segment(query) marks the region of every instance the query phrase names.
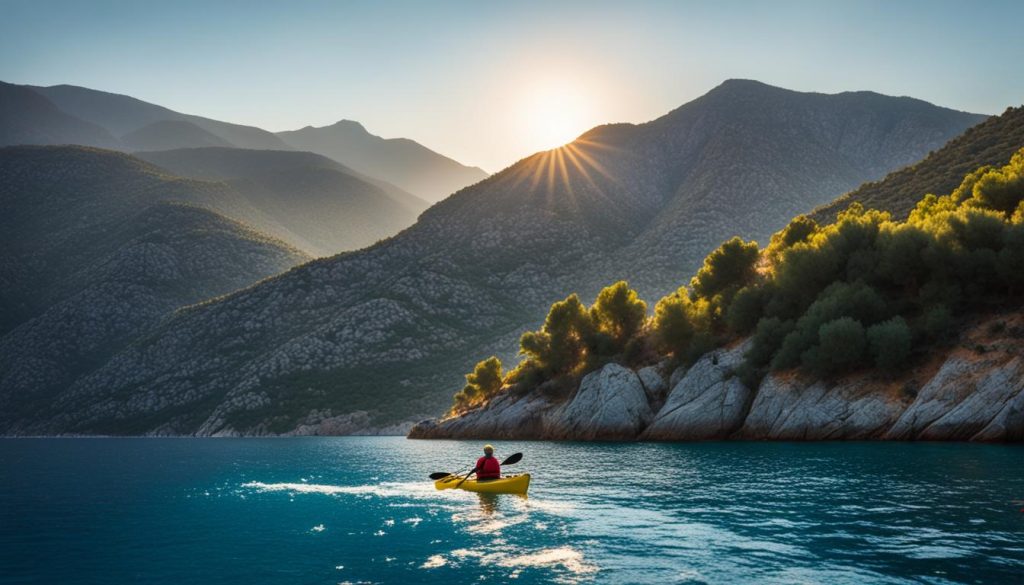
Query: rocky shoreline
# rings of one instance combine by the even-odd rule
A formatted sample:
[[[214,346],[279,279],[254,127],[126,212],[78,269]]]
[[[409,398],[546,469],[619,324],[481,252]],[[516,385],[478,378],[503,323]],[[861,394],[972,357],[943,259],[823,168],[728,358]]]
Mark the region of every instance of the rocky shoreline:
[[[791,372],[768,375],[755,390],[746,387],[734,373],[748,345],[743,343],[709,352],[688,368],[670,369],[666,363],[633,370],[613,362],[585,376],[571,398],[558,400],[537,391],[520,396],[508,391],[481,407],[452,418],[422,421],[413,427],[408,436],[415,439],[501,439],[659,441],[734,440],[937,440],[1003,442],[1024,440],[1024,342],[1021,314],[1007,318],[982,320],[966,331],[957,345],[927,359],[897,378],[867,370],[830,381],[808,379]]]

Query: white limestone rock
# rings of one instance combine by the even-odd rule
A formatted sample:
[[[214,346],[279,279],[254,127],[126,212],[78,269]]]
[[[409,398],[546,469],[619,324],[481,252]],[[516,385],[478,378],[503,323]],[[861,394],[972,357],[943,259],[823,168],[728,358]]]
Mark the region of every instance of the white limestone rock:
[[[945,362],[939,372],[918,393],[916,398],[885,436],[890,439],[949,440],[1008,440],[1020,436],[1024,429],[1024,365],[1019,355],[1004,363],[996,363],[996,359],[973,359],[963,356],[953,356]]]
[[[770,375],[762,382],[745,422],[737,434],[738,438],[768,440],[859,440],[880,438],[897,419],[906,405],[899,396],[887,391],[876,381],[860,376],[834,383],[819,381],[808,383],[792,376]]]
[[[644,387],[636,373],[620,365],[612,363],[584,377],[574,398],[566,405],[553,414],[547,438],[585,440],[627,440],[636,438],[653,417]]]
[[[644,432],[641,438],[649,440],[697,440],[726,438],[742,424],[754,395],[733,373],[733,369],[741,363],[747,346],[742,345],[730,350],[715,350],[703,356],[676,382],[665,404],[657,414],[654,421]]]

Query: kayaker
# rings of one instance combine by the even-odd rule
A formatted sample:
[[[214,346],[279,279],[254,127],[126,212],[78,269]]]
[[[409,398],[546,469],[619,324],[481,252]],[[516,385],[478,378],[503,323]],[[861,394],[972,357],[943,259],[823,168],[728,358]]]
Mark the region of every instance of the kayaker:
[[[501,478],[500,463],[493,455],[494,449],[492,445],[488,444],[484,446],[484,456],[479,458],[474,469],[478,481],[485,481],[497,479]]]

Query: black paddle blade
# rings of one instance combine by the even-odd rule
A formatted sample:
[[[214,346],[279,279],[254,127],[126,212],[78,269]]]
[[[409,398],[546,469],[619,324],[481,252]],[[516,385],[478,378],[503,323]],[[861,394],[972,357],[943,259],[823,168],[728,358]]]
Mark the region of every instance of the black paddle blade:
[[[514,453],[503,461],[501,464],[503,466],[510,465],[514,464],[518,462],[522,459],[523,455],[522,453]]]
[[[430,479],[435,480],[439,480],[449,476],[452,474],[445,472],[436,472],[429,475]]]

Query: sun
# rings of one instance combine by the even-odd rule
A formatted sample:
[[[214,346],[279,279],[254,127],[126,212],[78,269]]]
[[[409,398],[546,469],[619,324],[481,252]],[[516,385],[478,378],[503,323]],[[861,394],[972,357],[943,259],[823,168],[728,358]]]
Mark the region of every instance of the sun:
[[[537,148],[546,150],[562,146],[572,141],[582,133],[588,129],[588,122],[591,118],[591,107],[585,95],[569,85],[547,85],[534,88],[527,93],[523,110],[526,128],[531,142],[535,143]]]

